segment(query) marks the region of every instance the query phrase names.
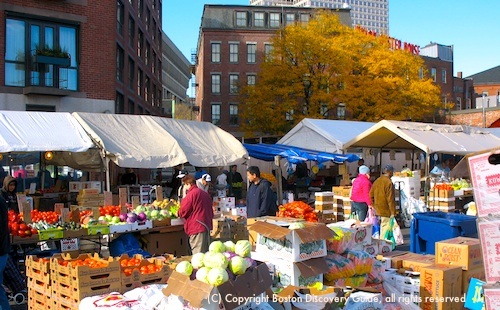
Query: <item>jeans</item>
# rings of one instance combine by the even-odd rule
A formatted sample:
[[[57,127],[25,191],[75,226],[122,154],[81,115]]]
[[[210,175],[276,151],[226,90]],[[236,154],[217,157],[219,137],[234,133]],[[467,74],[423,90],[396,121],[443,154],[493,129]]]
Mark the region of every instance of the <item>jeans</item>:
[[[359,221],[362,222],[364,221],[367,215],[368,207],[368,205],[364,202],[356,202],[352,201],[351,204],[353,210],[356,211]]]
[[[9,301],[4,288],[1,284],[3,283],[4,273],[4,272],[9,255],[5,254],[0,256],[0,310],[10,310],[11,308],[9,304]]]

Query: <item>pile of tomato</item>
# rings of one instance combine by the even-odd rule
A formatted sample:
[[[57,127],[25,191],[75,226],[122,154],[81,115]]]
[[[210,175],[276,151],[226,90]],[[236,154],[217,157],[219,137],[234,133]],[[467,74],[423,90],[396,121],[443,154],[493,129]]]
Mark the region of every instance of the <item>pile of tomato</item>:
[[[106,262],[92,258],[89,257],[84,259],[66,260],[58,260],[58,264],[62,266],[76,267],[81,266],[87,266],[91,268],[103,268],[107,267],[108,264]]]
[[[99,210],[100,216],[110,215],[113,216],[119,216],[121,213],[121,206],[117,205],[115,206],[111,205],[109,206],[105,206],[99,207]]]
[[[317,215],[314,209],[310,206],[304,202],[300,201],[294,201],[289,203],[285,204],[279,206],[277,216],[280,217],[287,217],[303,219],[309,222],[317,222],[318,220]]]
[[[125,258],[120,260],[120,264],[122,268],[123,273],[127,276],[131,276],[132,273],[137,270],[138,271],[142,274],[150,274],[158,272],[162,269],[162,266],[157,265],[153,263],[150,263],[146,265],[140,266],[141,264],[141,260],[136,258],[126,259]]]
[[[35,209],[31,211],[31,218],[34,223],[41,222],[39,221],[44,221],[48,223],[49,224],[56,224],[59,220],[59,214],[53,211],[40,211]]]
[[[18,236],[23,238],[26,237],[30,237],[30,236],[38,233],[39,232],[35,229],[24,223],[20,216],[14,211],[9,209],[8,214],[8,223],[10,234],[14,236]]]

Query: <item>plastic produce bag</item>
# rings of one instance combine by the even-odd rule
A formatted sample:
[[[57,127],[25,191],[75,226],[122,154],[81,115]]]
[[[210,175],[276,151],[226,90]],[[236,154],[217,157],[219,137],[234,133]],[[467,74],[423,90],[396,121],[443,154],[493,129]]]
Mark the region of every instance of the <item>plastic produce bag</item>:
[[[342,254],[350,248],[354,247],[354,240],[353,235],[350,229],[337,226],[329,226],[329,228],[335,232],[335,236],[326,240],[327,250],[332,251],[338,254]]]
[[[346,258],[347,258],[353,262],[355,267],[355,275],[361,275],[368,274],[372,271],[373,263],[373,258],[371,255],[364,251],[353,251],[349,250],[346,254],[344,254]]]
[[[331,281],[342,278],[347,278],[351,277],[355,275],[355,266],[353,262],[347,258],[340,255],[332,253],[333,254],[328,254],[325,258],[327,264],[329,268],[328,272],[324,273],[324,277],[327,281]]]

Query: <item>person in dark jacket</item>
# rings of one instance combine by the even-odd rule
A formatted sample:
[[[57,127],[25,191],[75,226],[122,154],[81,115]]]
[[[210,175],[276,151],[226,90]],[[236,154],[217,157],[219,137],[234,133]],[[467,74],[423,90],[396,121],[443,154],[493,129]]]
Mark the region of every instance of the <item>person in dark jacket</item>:
[[[193,255],[200,252],[206,252],[209,250],[210,238],[210,232],[213,227],[213,220],[214,214],[212,206],[212,199],[210,195],[196,186],[196,181],[192,175],[186,175],[181,179],[187,191],[185,196],[181,201],[181,206],[178,212],[178,216],[185,219],[184,229],[189,238],[190,249]]]
[[[250,183],[247,193],[246,201],[247,213],[247,217],[250,218],[265,216],[275,216],[278,210],[276,202],[276,196],[271,187],[271,183],[267,180],[260,177],[260,171],[258,167],[254,166],[250,166],[247,170],[247,177]]]
[[[3,182],[3,186],[1,190],[1,194],[7,203],[8,210],[14,210],[17,214],[19,210],[17,203],[17,196],[16,192],[17,184],[17,180],[13,177],[9,175],[5,177]]]
[[[4,271],[9,257],[10,245],[10,238],[8,224],[8,209],[7,202],[2,195],[0,198],[0,309],[5,310],[9,310],[11,309],[7,295],[4,288],[2,284],[4,279]]]

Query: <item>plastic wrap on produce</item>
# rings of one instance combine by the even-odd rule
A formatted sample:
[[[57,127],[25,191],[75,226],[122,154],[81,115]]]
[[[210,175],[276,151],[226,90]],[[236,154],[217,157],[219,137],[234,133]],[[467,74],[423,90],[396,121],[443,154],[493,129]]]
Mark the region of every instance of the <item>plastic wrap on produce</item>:
[[[327,242],[327,250],[338,254],[342,254],[347,251],[347,249],[354,247],[354,239],[352,231],[350,229],[338,226],[329,226],[329,228],[335,232],[336,236],[332,238],[327,239],[326,244]]]
[[[167,285],[165,284],[151,284],[153,285],[143,286],[124,293],[124,295],[127,299],[134,300],[139,300],[141,307],[142,305],[149,309],[155,309],[161,302],[165,297],[162,291]]]
[[[370,284],[379,284],[383,282],[382,274],[385,270],[385,268],[384,263],[378,260],[374,260],[373,263],[371,272],[368,275],[367,283]]]
[[[349,250],[344,256],[353,262],[355,267],[355,274],[358,275],[368,274],[371,272],[373,264],[374,259],[371,255],[364,251],[351,251]]]
[[[123,310],[142,310],[146,308],[139,308],[140,302],[136,300],[130,300],[121,294],[117,292],[113,292],[113,293],[95,296],[87,297],[81,300],[79,304],[79,310],[105,309],[114,310],[116,309]]]
[[[353,277],[355,274],[355,267],[353,262],[347,258],[342,256],[339,254],[331,253],[326,256],[325,259],[329,269],[328,273],[324,273],[324,278],[328,281],[333,281],[337,279]]]

